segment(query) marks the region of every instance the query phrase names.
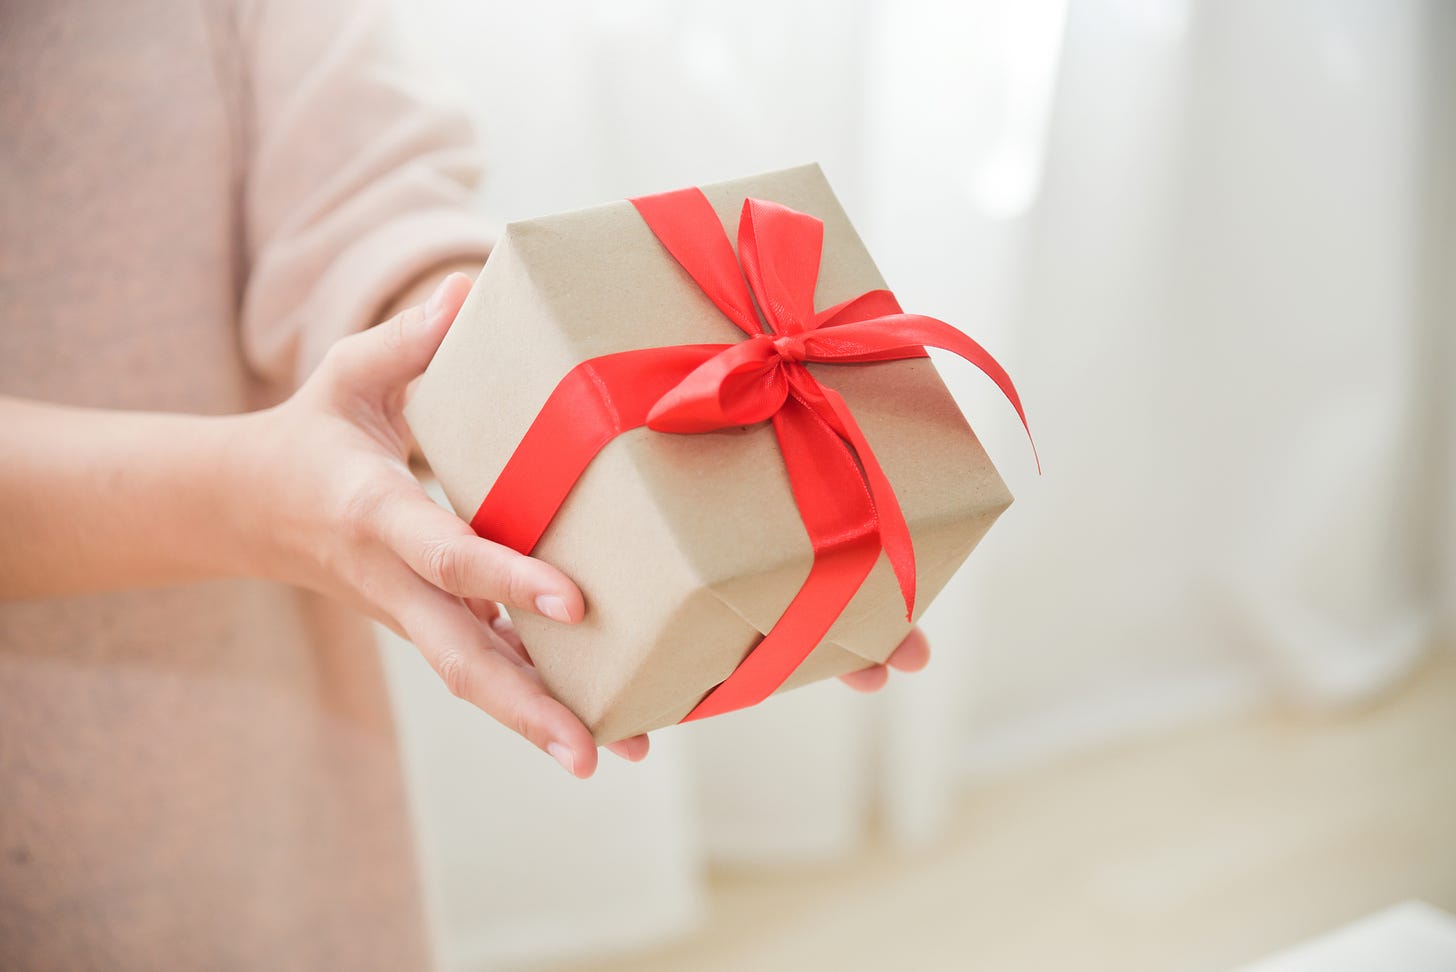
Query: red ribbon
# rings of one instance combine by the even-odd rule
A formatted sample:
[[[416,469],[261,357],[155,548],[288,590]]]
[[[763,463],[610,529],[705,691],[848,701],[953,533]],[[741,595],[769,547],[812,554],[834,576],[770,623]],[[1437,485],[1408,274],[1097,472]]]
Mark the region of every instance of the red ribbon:
[[[529,554],[590,461],[613,437],[643,425],[660,432],[695,434],[771,420],[814,555],[809,576],[776,624],[727,678],[704,696],[683,722],[753,705],[773,694],[816,646],[856,593],[884,549],[900,586],[910,620],[915,599],[915,561],[909,530],[890,483],[842,396],[815,380],[803,362],[855,363],[926,357],[925,345],[951,350],[982,369],[1003,392],[1027,427],[1019,396],[1003,368],[978,344],[942,320],[903,313],[890,291],[876,290],[816,313],[813,302],[821,258],[823,227],[821,220],[772,202],[748,198],[741,213],[737,257],[715,211],[700,190],[693,188],[631,200],[653,233],[723,314],[750,337],[740,343],[673,346],[609,354],[582,362],[560,380],[471,521],[477,534]]]

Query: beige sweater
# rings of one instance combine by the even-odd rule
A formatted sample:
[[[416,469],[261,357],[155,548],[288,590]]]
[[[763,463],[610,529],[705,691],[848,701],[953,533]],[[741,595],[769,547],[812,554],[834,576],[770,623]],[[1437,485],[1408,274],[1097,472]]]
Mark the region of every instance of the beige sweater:
[[[401,289],[443,261],[486,255],[486,232],[467,209],[480,161],[462,117],[428,101],[389,43],[390,23],[374,8],[343,0],[213,2],[34,0],[4,4],[0,26],[0,394],[111,408],[216,413],[244,410],[285,396],[336,337],[370,324]],[[220,582],[175,589],[0,605],[0,968],[416,969],[428,963],[398,756],[370,630],[357,618],[315,597],[265,582]]]

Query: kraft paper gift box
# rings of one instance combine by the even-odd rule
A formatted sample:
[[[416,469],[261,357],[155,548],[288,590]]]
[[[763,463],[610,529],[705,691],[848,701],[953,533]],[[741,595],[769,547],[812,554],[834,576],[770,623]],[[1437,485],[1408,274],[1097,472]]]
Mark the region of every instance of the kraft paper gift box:
[[[808,576],[815,555],[770,421],[683,435],[640,427],[614,437],[588,464],[530,553],[559,567],[579,585],[588,607],[580,625],[565,625],[518,611],[512,615],[545,685],[605,743],[678,722],[735,669],[775,625]],[[406,409],[407,422],[455,511],[470,521],[562,378],[588,358],[635,349],[740,342],[747,337],[670,255],[633,203],[626,201],[509,224]],[[1012,498],[928,357],[860,363],[806,363],[814,378],[843,396],[893,488],[913,540],[916,618],[940,591]],[[823,224],[822,255],[812,297],[818,310],[886,286],[817,165],[700,187],[730,241],[737,239],[745,198],[763,199],[818,218]],[[847,673],[885,660],[911,628],[900,586],[884,552],[841,614],[780,690]]]

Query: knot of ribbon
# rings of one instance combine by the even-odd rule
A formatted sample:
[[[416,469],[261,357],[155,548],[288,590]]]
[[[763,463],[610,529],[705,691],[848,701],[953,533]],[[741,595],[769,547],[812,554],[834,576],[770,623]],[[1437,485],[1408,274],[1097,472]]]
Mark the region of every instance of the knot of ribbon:
[[[701,433],[771,421],[814,555],[809,575],[779,620],[729,675],[702,698],[683,722],[753,705],[772,694],[812,651],[857,592],[883,550],[891,566],[911,620],[915,601],[915,562],[910,533],[893,488],[843,397],[817,380],[805,363],[861,363],[925,357],[927,345],[952,351],[979,367],[1004,393],[1026,428],[1024,410],[1009,376],[981,346],[944,321],[904,313],[889,290],[873,290],[819,312],[813,308],[824,239],[821,220],[776,203],[748,198],[741,212],[736,255],[715,211],[700,190],[693,188],[630,200],[656,237],[719,311],[749,337],[741,342],[652,348],[600,356],[580,363],[560,380],[471,521],[477,534],[529,553],[588,464],[606,443],[625,431],[643,426],[664,433]]]

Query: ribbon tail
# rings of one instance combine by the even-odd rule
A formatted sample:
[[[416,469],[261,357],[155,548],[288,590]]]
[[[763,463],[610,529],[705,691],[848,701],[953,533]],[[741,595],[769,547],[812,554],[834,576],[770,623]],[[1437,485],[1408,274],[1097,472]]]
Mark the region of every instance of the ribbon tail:
[[[811,407],[791,396],[773,420],[797,502],[814,548],[814,560],[807,578],[777,623],[725,680],[712,689],[681,721],[691,721],[758,704],[779,688],[820,642],[862,585],[879,557],[880,541],[873,506],[863,488],[859,467],[844,440]]]
[[[930,318],[925,318],[942,327],[937,330],[944,339],[925,343],[955,353],[975,366],[988,376],[1012,405],[1022,425],[1031,448],[1038,473],[1042,472],[1039,456],[1020,397],[1009,375],[996,359],[977,342],[949,324]]]
[[[905,603],[907,621],[912,621],[916,594],[916,566],[912,538],[901,506],[890,482],[847,403],[833,388],[820,384],[819,389],[837,421],[836,431],[851,444],[860,463],[874,503],[883,547],[896,577]]]
[[[644,425],[654,403],[691,371],[728,346],[714,344],[647,349],[600,356],[578,364],[557,384],[470,522],[476,534],[527,554],[533,549],[587,466],[603,447],[620,433]]]

